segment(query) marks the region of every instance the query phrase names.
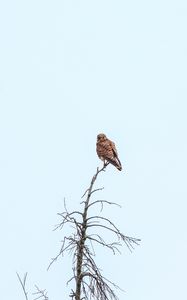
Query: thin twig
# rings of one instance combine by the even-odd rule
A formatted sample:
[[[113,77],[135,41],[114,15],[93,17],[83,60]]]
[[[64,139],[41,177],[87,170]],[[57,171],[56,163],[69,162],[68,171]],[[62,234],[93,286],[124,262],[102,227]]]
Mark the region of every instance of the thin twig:
[[[115,205],[121,208],[122,207],[118,204],[114,202],[110,202],[106,200],[97,200],[95,201],[90,203],[88,206],[89,207],[97,203],[101,203],[103,206],[103,202],[104,203],[111,205]]]
[[[33,300],[36,300],[42,298],[44,299],[42,300],[46,300],[50,299],[48,298],[46,290],[43,290],[39,289],[39,288],[36,284],[35,287],[37,291],[38,292],[33,293],[33,295],[39,295]]]
[[[27,297],[28,293],[26,290],[26,286],[27,272],[24,274],[23,280],[22,281],[18,273],[16,272],[18,278],[24,293],[26,300],[28,300],[28,295]]]

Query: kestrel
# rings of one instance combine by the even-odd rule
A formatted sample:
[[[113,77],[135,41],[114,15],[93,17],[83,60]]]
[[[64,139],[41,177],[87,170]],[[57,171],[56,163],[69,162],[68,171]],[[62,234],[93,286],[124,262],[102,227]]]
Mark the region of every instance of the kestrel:
[[[118,155],[114,142],[113,142],[107,138],[105,134],[102,133],[97,135],[96,151],[98,155],[98,156],[104,163],[105,166],[106,162],[113,164],[117,169],[121,171],[122,170],[122,166],[120,161],[118,157]]]

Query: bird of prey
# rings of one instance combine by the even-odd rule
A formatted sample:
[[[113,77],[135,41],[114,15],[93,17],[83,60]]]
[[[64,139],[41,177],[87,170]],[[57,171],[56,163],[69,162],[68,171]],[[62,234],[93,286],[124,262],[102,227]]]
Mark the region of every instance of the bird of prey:
[[[98,155],[98,156],[104,163],[105,166],[107,164],[105,163],[110,163],[114,165],[117,169],[121,171],[122,170],[122,166],[120,161],[118,157],[118,155],[114,142],[113,142],[107,138],[105,134],[101,133],[97,135],[96,151]]]

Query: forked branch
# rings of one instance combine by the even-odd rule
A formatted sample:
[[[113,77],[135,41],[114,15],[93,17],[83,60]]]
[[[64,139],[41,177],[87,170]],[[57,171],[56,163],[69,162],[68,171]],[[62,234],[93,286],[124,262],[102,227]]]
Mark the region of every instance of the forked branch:
[[[16,271],[17,276],[23,290],[25,297],[26,300],[28,300],[28,292],[26,290],[26,285],[27,273],[24,274],[23,281],[21,278],[17,272]]]

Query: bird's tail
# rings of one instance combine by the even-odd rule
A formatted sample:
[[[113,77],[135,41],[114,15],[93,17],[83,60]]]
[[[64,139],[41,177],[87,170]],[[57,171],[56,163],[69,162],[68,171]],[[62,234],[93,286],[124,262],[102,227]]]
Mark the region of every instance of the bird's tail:
[[[114,159],[109,158],[111,159],[107,158],[107,161],[113,165],[120,171],[122,170],[122,166],[120,160],[116,158],[117,159],[113,158]]]

